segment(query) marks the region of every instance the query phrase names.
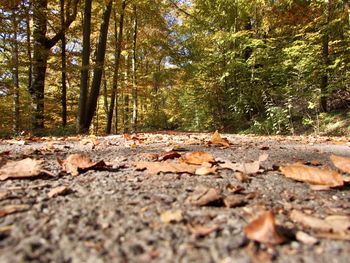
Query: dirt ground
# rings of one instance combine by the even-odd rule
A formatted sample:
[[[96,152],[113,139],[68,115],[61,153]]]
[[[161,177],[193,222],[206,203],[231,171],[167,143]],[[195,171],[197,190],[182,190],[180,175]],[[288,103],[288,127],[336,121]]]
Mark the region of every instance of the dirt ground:
[[[350,157],[350,144],[348,138],[276,137],[260,137],[223,134],[231,143],[231,147],[219,147],[207,144],[211,134],[141,134],[135,139],[118,136],[91,138],[43,138],[39,140],[13,141],[0,141],[0,150],[2,162],[9,160],[20,160],[27,157],[44,160],[44,168],[52,174],[26,179],[8,179],[0,182],[0,209],[10,205],[25,205],[23,210],[0,215],[0,262],[56,262],[60,263],[139,262],[219,262],[223,263],[236,262],[349,262],[350,248],[350,239],[319,235],[319,231],[291,220],[290,214],[293,209],[321,218],[331,215],[350,216],[350,185],[322,191],[311,190],[308,184],[294,181],[283,176],[277,167],[297,161],[334,168],[328,157],[332,154]],[[144,171],[136,171],[133,162],[147,159],[173,148],[181,153],[200,151],[211,153],[216,160],[228,160],[239,163],[257,160],[263,154],[270,155],[257,174],[246,176],[227,169],[221,169],[216,174],[203,176],[177,173],[161,173],[153,176]],[[284,243],[272,246],[249,240],[244,233],[244,227],[263,211],[273,211],[280,231],[286,239]],[[56,158],[64,159],[71,153],[86,153],[95,161],[115,162],[113,168],[90,170],[75,176],[63,172]],[[224,196],[232,195],[231,187],[240,189],[241,202],[231,208],[221,204],[192,205],[187,199],[196,192],[199,187],[218,188]],[[48,193],[58,186],[66,186],[66,192],[49,198]],[[299,230],[315,240],[310,242],[295,237]],[[164,217],[167,212],[171,219]]]

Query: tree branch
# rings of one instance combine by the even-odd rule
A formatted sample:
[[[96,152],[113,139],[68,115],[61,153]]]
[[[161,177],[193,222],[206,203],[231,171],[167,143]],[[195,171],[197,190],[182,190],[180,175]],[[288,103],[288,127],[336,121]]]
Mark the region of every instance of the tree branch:
[[[73,13],[71,14],[70,15],[68,9],[66,14],[67,16],[67,18],[63,27],[57,32],[55,36],[54,35],[51,39],[47,39],[46,46],[50,48],[52,48],[62,37],[71,24],[75,19],[77,14],[77,8],[79,1],[80,0],[74,0],[73,5]],[[69,2],[70,4],[70,1]]]

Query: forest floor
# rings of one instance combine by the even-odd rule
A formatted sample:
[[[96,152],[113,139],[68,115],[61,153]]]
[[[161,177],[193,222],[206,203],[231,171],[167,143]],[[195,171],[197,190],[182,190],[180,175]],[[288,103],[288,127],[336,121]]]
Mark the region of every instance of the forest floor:
[[[265,137],[232,135],[226,134],[213,138],[212,134],[190,133],[155,133],[147,134],[99,137],[36,138],[0,141],[0,262],[92,262],[223,262],[349,262],[350,248],[350,190],[347,174],[339,171],[331,161],[330,155],[350,157],[350,138],[308,137]],[[326,173],[326,166],[346,181],[336,185],[328,181],[306,183],[304,177],[319,177]],[[295,177],[298,181],[286,177],[288,164],[303,163],[290,171],[289,176]],[[348,159],[342,159],[344,168],[348,167]]]

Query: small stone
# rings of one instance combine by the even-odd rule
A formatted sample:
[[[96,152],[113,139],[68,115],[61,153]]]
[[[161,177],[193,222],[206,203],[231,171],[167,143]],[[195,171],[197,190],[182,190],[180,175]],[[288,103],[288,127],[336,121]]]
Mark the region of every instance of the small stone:
[[[318,243],[318,240],[314,237],[302,231],[298,231],[296,234],[296,239],[301,242],[308,245],[316,245],[314,244]]]

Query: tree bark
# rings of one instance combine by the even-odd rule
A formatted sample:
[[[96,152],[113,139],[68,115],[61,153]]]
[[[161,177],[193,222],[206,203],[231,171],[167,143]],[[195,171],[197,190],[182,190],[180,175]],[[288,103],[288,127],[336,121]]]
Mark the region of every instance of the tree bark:
[[[83,25],[83,39],[82,62],[81,72],[80,85],[80,91],[78,111],[77,122],[77,132],[81,133],[86,132],[84,129],[85,120],[87,103],[88,89],[89,76],[90,54],[90,44],[91,22],[91,16],[92,0],[85,0],[84,12]]]
[[[125,69],[124,80],[123,99],[123,133],[128,133],[129,131],[129,55],[128,52],[125,56]]]
[[[329,64],[329,24],[331,19],[332,11],[332,4],[333,6],[332,0],[329,0],[326,7],[326,22],[324,26],[324,30],[322,38],[322,54],[323,66],[324,68],[320,83],[320,89],[321,93],[319,105],[321,113],[322,112],[327,112],[328,110],[327,103],[328,97],[327,93],[328,93],[327,89],[328,85],[328,76],[329,72],[328,68]]]
[[[28,6],[26,12],[26,22],[25,20],[26,26],[26,39],[27,55],[29,64],[28,67],[28,90],[30,90],[32,82],[32,55],[31,36],[30,17],[31,3],[28,3]]]
[[[64,26],[50,39],[46,36],[47,28],[47,24],[48,0],[32,0],[33,10],[33,23],[34,27],[33,34],[34,47],[33,58],[33,63],[32,82],[29,90],[32,100],[33,115],[32,122],[32,127],[34,130],[44,128],[44,97],[45,81],[48,57],[50,49],[59,41],[66,30],[75,19],[77,12],[77,4],[79,0],[74,0],[73,13],[67,18]]]
[[[65,127],[67,123],[67,99],[66,101],[67,96],[66,75],[66,33],[62,34],[61,43],[61,66],[62,70],[61,75],[62,88],[61,95],[61,101],[62,111],[61,115],[62,119],[62,126]],[[64,0],[60,0],[61,18],[61,27],[63,28],[65,24],[65,2]]]
[[[110,104],[109,111],[107,119],[106,134],[112,133],[111,132],[112,123],[114,108],[116,112],[116,120],[117,118],[118,110],[117,103],[118,105],[117,98],[117,92],[119,73],[120,61],[122,45],[123,38],[124,18],[125,11],[126,5],[126,0],[123,0],[122,4],[122,8],[120,17],[119,26],[119,33],[117,37],[117,30],[115,27],[116,46],[115,65],[115,69],[113,77],[113,84]],[[118,124],[116,121],[115,126],[115,131],[117,134],[118,130]]]
[[[13,31],[14,32],[13,39],[13,44],[12,63],[12,67],[13,83],[14,87],[13,100],[14,109],[13,124],[13,130],[14,134],[19,132],[20,122],[20,95],[19,74],[19,67],[18,46],[18,38],[17,40],[18,32],[18,25],[16,9],[14,9],[12,13]]]
[[[93,117],[95,113],[100,89],[102,76],[105,57],[106,46],[107,40],[109,23],[110,17],[113,1],[109,0],[106,8],[103,14],[103,18],[100,29],[100,34],[96,52],[96,64],[94,68],[94,72],[93,77],[91,88],[88,99],[87,107],[86,112],[86,119],[83,127],[85,131],[88,130],[91,124]]]
[[[135,4],[133,7],[133,38],[132,59],[132,98],[133,104],[132,125],[132,132],[136,133],[137,129],[137,120],[138,110],[137,112],[138,107],[138,103],[137,80],[136,56],[137,40],[137,28],[138,24],[137,17],[137,8]]]

